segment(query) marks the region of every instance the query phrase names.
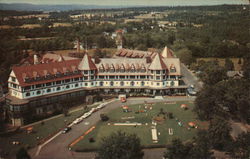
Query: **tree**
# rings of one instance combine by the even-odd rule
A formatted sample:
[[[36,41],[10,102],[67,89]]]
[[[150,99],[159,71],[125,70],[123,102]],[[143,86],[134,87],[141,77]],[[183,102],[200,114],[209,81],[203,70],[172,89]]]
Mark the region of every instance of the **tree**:
[[[210,86],[215,84],[223,80],[227,79],[226,70],[226,69],[217,65],[215,65],[212,63],[208,63],[206,66],[206,68],[204,70],[199,76],[204,83],[204,84],[209,85],[210,85]]]
[[[108,121],[109,119],[109,117],[108,116],[104,114],[100,114],[100,117],[102,121]]]
[[[191,149],[191,147],[189,146],[184,145],[180,139],[175,139],[173,140],[172,140],[171,144],[167,145],[166,153],[165,151],[164,153],[164,157],[168,159],[186,159],[188,156],[189,152]]]
[[[209,150],[211,149],[210,140],[209,136],[207,131],[203,130],[199,130],[201,131],[198,131],[197,136],[195,138],[193,146],[190,152],[189,151],[190,157],[192,159],[210,159],[214,158],[213,155],[213,153]]]
[[[182,62],[187,65],[190,65],[193,61],[194,63],[194,58],[192,56],[192,52],[186,48],[185,48],[183,49],[182,49],[176,52],[176,55],[180,58],[181,62]]]
[[[208,131],[208,135],[211,143],[211,145],[214,149],[221,150],[226,150],[228,145],[229,146],[230,146],[232,142],[232,139],[230,135],[231,128],[227,121],[219,117],[215,118],[216,119],[211,120]]]
[[[227,71],[233,71],[234,69],[234,63],[232,62],[233,61],[228,58],[226,58],[225,61],[225,67]]]
[[[127,134],[123,132],[117,131],[119,132],[113,133],[108,137],[104,137],[101,142],[99,151],[98,152],[98,157],[101,159],[142,159],[144,154],[141,147],[140,140],[135,134]]]
[[[207,132],[203,130],[204,131],[199,131],[196,138],[193,141],[185,143],[186,144],[182,143],[180,139],[176,139],[172,140],[171,144],[167,145],[167,148],[165,154],[164,152],[164,157],[167,159],[214,159],[213,154],[210,150],[211,146],[210,147],[209,137]]]
[[[244,56],[243,61],[243,68],[244,78],[249,79],[250,79],[250,54],[246,54],[248,55]]]
[[[215,112],[215,106],[216,108],[215,102],[214,95],[213,97],[214,92],[214,88],[209,86],[206,86],[199,92],[195,101],[195,105],[194,110],[197,114],[199,118],[199,119],[204,120],[209,120],[214,116]]]
[[[22,147],[22,148],[19,149],[16,155],[16,159],[31,159],[31,158],[28,153],[26,149]]]
[[[248,133],[243,133],[238,136],[232,145],[233,145],[233,149],[230,153],[230,154],[233,158],[237,158],[242,159],[249,158],[250,154],[250,132],[246,132]]]

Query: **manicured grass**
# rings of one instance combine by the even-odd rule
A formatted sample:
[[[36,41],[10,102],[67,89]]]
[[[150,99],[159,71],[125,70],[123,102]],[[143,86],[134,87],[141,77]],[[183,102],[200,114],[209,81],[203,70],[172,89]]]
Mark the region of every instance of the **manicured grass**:
[[[8,154],[16,154],[16,152],[20,147],[24,146],[33,147],[36,145],[45,138],[46,138],[56,133],[62,129],[64,127],[70,123],[79,116],[83,114],[85,110],[81,109],[78,111],[74,111],[76,112],[71,113],[67,116],[66,117],[63,115],[57,118],[52,119],[48,121],[45,121],[43,125],[39,123],[39,124],[33,126],[33,133],[27,134],[26,130],[21,129],[20,132],[13,134],[5,136],[0,136],[0,147],[5,151],[3,152],[8,152]],[[12,143],[13,141],[17,141],[21,143],[20,145],[13,145]],[[39,137],[39,139],[36,138]]]
[[[197,129],[192,129],[188,130],[188,122],[194,122],[198,124],[198,128],[205,128],[207,123],[203,123],[197,120],[195,115],[192,111],[193,107],[193,103],[187,102],[177,102],[171,104],[161,103],[153,104],[153,109],[149,110],[145,113],[141,113],[137,114],[135,112],[144,107],[144,104],[138,105],[132,105],[128,107],[133,111],[126,113],[123,112],[122,108],[118,108],[107,114],[110,119],[108,122],[99,122],[94,130],[90,134],[86,135],[84,139],[77,143],[73,148],[75,150],[80,150],[97,149],[100,144],[101,139],[106,136],[110,135],[112,132],[121,131],[129,133],[133,133],[137,135],[141,140],[142,145],[147,146],[151,145],[164,145],[168,143],[175,138],[179,138],[185,141],[195,136]],[[172,112],[175,118],[171,119],[167,119],[157,124],[156,129],[157,127],[157,132],[160,132],[160,135],[158,135],[159,143],[155,144],[152,141],[151,128],[152,124],[152,119],[159,113],[161,108],[163,108],[164,112]],[[144,124],[141,126],[115,126],[111,124],[120,122],[123,123],[127,121],[132,122],[138,122]],[[184,111],[180,106],[182,104],[187,104],[189,109]],[[174,134],[172,136],[168,134],[168,129],[173,128]],[[182,122],[183,126],[181,127],[177,124],[176,118]],[[121,119],[124,117],[136,117],[133,119],[128,120]],[[94,138],[95,142],[91,143],[89,142],[89,138]],[[110,123],[110,125],[107,124]]]

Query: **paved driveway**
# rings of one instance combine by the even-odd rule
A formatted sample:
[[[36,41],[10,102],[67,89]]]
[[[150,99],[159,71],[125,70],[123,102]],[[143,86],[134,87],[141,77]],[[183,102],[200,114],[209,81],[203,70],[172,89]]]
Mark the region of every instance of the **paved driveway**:
[[[116,100],[97,112],[93,113],[90,117],[86,119],[82,122],[77,125],[72,126],[72,130],[68,133],[60,135],[43,147],[40,152],[38,156],[34,156],[37,150],[37,148],[31,149],[30,153],[33,159],[75,159],[79,158],[84,159],[89,159],[94,158],[95,154],[96,153],[79,153],[73,152],[68,150],[68,145],[78,137],[80,136],[91,127],[97,123],[100,119],[100,114],[102,113],[106,113],[122,105],[121,101]],[[147,101],[153,102],[172,101],[184,101],[189,100],[193,101],[194,99],[195,98],[185,97],[176,97],[172,98],[166,98],[162,100],[158,100],[151,98],[132,98],[127,100],[127,105],[134,104],[144,103],[145,99]],[[156,159],[159,157],[153,157],[156,156],[162,156],[163,149],[151,149],[153,150],[145,150],[145,154],[144,158],[147,159],[154,158],[152,159]],[[85,122],[89,122],[89,125],[85,125]]]
[[[190,72],[186,66],[182,63],[181,64],[181,72],[183,76],[183,82],[184,80],[185,84],[190,85],[194,85],[196,90],[197,91],[201,89],[202,87],[202,82],[200,82],[196,76],[191,72]]]

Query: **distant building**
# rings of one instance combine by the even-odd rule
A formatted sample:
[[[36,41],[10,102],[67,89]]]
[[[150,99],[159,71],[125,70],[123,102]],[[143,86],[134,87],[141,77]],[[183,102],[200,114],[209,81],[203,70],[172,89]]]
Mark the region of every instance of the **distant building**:
[[[239,79],[243,77],[243,71],[227,71],[227,76],[230,78]]]
[[[154,52],[147,52],[123,49],[118,50],[115,57],[109,58],[92,58],[85,53],[82,59],[63,56],[52,54],[46,54],[40,58],[34,57],[33,64],[29,65],[13,66],[8,80],[9,92],[6,98],[7,108],[9,117],[12,121],[12,125],[19,126],[25,124],[33,116],[45,114],[60,108],[59,101],[68,97],[73,98],[78,97],[82,99],[85,99],[87,95],[105,94],[109,95],[112,94],[116,95],[123,94],[130,96],[134,94],[147,95],[145,96],[180,94],[185,94],[187,87],[180,85],[181,73],[180,60],[172,56],[172,51],[166,47],[161,54]]]

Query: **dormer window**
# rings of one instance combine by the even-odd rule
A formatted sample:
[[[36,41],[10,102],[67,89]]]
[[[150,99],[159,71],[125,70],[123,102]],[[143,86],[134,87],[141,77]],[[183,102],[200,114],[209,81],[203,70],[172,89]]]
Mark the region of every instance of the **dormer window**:
[[[121,72],[125,72],[125,68],[123,64],[122,65],[120,69]]]
[[[130,72],[135,72],[135,66],[132,64]]]
[[[12,82],[16,82],[16,78],[15,77],[11,77]]]
[[[115,69],[113,63],[110,68],[110,72],[115,72]]]
[[[176,72],[176,69],[174,65],[171,65],[170,70],[171,74],[172,73]]]
[[[99,72],[104,72],[105,70],[103,65],[101,63],[101,66],[99,68]]]

